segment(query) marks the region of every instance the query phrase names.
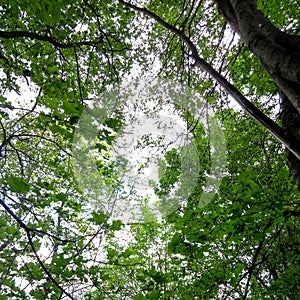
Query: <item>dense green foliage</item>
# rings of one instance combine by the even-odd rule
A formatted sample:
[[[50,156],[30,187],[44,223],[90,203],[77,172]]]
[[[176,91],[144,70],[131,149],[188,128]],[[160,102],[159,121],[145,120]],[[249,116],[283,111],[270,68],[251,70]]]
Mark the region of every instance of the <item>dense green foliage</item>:
[[[300,292],[300,237],[299,232],[300,196],[286,163],[286,157],[283,146],[264,129],[242,111],[233,107],[231,98],[203,71],[195,67],[186,47],[178,37],[149,18],[117,1],[15,1],[2,1],[0,12],[0,82],[1,86],[0,107],[0,207],[0,299],[141,299],[297,299]],[[203,96],[207,104],[213,108],[222,125],[226,141],[227,161],[223,180],[211,202],[202,204],[200,200],[211,163],[210,136],[190,113],[176,107],[191,134],[199,156],[198,180],[193,191],[181,206],[158,222],[149,211],[143,211],[148,222],[139,224],[109,219],[108,212],[90,205],[90,200],[80,185],[73,171],[72,148],[76,125],[87,105],[98,102],[100,94],[133,77],[167,78],[190,88]],[[219,13],[213,1],[155,1],[144,1],[143,6],[184,32],[198,48],[200,55],[237,87],[267,115],[276,120],[279,115],[279,98],[275,84],[256,59],[231,30]],[[118,187],[117,168],[109,159],[117,134],[122,128],[126,115],[119,110],[105,119],[103,130],[98,133],[95,151],[101,154],[96,167],[108,186]],[[278,28],[295,34],[299,34],[299,1],[257,1],[259,7]],[[178,180],[180,165],[176,148],[165,153],[165,171],[155,189],[156,195],[161,198],[161,211],[168,204],[164,202],[165,197]],[[158,109],[168,105],[162,100]]]

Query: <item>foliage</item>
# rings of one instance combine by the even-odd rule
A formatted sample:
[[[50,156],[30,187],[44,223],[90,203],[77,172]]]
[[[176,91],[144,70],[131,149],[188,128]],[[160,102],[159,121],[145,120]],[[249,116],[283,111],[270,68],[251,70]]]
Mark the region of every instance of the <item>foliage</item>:
[[[300,288],[299,222],[300,210],[299,193],[287,166],[283,146],[241,110],[233,108],[231,99],[204,71],[196,68],[187,48],[180,38],[144,15],[131,9],[121,1],[68,1],[2,1],[0,12],[0,83],[2,90],[0,98],[0,162],[1,166],[0,187],[0,299],[235,299],[297,299]],[[98,101],[101,94],[129,78],[149,76],[153,78],[161,76],[182,83],[199,93],[214,110],[223,126],[227,150],[226,173],[219,189],[210,203],[199,203],[211,163],[210,136],[190,113],[176,107],[193,138],[200,161],[196,186],[180,207],[161,221],[153,220],[140,224],[130,223],[124,224],[119,220],[111,220],[108,212],[92,205],[73,172],[72,145],[76,126],[85,108]],[[212,1],[162,1],[152,0],[139,5],[157,14],[163,20],[183,31],[198,48],[201,56],[245,94],[268,116],[274,119],[279,115],[277,89],[271,78],[224,21]],[[118,184],[117,167],[110,162],[110,153],[126,119],[124,112],[116,111],[115,115],[106,117],[102,131],[98,132],[95,150],[100,156],[95,166],[108,185]],[[258,6],[278,28],[296,34],[300,32],[296,21],[299,17],[297,1],[262,1],[257,1]],[[154,190],[160,199],[161,210],[168,206],[165,197],[176,184],[180,175],[179,149],[174,148],[166,152],[160,166],[163,174]],[[145,218],[153,215],[151,211],[144,211]],[[160,109],[168,104],[162,98]]]

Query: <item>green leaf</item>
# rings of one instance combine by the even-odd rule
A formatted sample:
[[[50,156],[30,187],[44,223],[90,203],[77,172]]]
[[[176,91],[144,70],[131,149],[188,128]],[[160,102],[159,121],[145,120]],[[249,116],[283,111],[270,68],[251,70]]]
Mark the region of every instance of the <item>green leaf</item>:
[[[123,224],[120,220],[117,220],[113,221],[109,228],[112,230],[120,230],[122,228]]]
[[[142,295],[144,294],[140,293],[136,295],[133,297],[133,300],[143,300],[148,299],[144,296]]]
[[[117,132],[121,129],[123,124],[121,120],[116,118],[109,118],[105,120],[104,124],[113,129]]]
[[[133,249],[129,248],[125,250],[121,255],[125,258],[127,258],[134,254],[135,252]]]
[[[56,199],[60,201],[65,202],[67,199],[67,194],[63,193],[60,193],[56,195]]]
[[[98,225],[102,225],[106,222],[109,217],[109,216],[101,212],[92,212],[92,218],[88,219]]]
[[[23,179],[22,177],[12,176],[7,176],[6,179],[7,182],[10,187],[11,191],[14,192],[21,194],[24,194],[30,191],[30,185],[27,180]]]
[[[153,290],[148,293],[147,294],[147,299],[159,299],[160,295],[160,291],[158,290]]]

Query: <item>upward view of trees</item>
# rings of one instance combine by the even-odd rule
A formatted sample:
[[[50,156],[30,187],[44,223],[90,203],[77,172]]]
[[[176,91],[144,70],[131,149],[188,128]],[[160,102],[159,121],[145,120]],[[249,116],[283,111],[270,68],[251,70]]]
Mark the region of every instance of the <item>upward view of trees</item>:
[[[266,0],[108,1],[23,1],[11,0],[0,3],[0,85],[0,165],[0,299],[294,299],[298,299],[300,292],[300,194],[300,2],[296,0]],[[188,88],[203,97],[206,106],[213,110],[221,125],[225,138],[227,159],[222,182],[206,206],[200,201],[214,157],[210,134],[191,112],[177,104],[173,108],[182,119],[194,143],[199,162],[195,187],[171,213],[156,221],[149,211],[143,211],[146,222],[138,223],[109,218],[113,213],[91,204],[90,199],[74,172],[74,136],[83,112],[89,107],[98,105],[102,95],[135,78],[165,79]],[[85,145],[97,154],[96,169],[104,179],[102,184],[120,190],[119,169],[110,160],[116,140],[128,118],[123,107],[117,107],[105,120],[97,135],[95,145]],[[154,189],[162,208],[168,204],[164,199],[180,179],[180,164],[175,149],[165,152],[165,170]],[[129,191],[130,198],[148,202],[140,191]],[[173,104],[162,98],[155,109],[161,110]],[[151,100],[144,107],[151,107]]]

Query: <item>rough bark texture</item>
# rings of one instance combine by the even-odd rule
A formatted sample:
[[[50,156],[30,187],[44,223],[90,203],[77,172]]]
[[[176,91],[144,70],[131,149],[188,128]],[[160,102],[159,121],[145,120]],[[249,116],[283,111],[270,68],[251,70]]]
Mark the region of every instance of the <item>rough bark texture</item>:
[[[215,0],[221,14],[231,25],[234,30],[238,32],[245,43],[248,47],[256,56],[260,61],[264,67],[272,77],[279,88],[288,98],[300,115],[300,95],[298,92],[300,80],[300,36],[289,35],[281,31],[270,23],[268,19],[261,12],[256,9],[256,1],[252,0]]]
[[[184,42],[189,49],[191,57],[195,60],[195,65],[209,73],[215,81],[217,81],[236,101],[244,110],[260,124],[266,128],[269,132],[281,142],[300,160],[300,145],[296,144],[293,136],[281,127],[261,111],[252,103],[234,86],[223,76],[217,71],[206,61],[200,57],[196,46],[184,32],[162,19],[153,12],[145,8],[137,6],[122,0],[119,0],[120,3],[144,14],[154,19],[158,23],[177,36]],[[227,17],[232,18],[232,25],[235,21],[235,17],[229,10]],[[221,6],[230,3],[225,0],[224,2],[220,2]]]
[[[257,8],[255,0],[214,0],[218,7],[220,13],[232,27],[241,37],[250,50],[259,60],[263,66],[270,75],[282,93],[282,119],[285,129],[296,144],[300,145],[300,36],[289,35],[281,31],[272,24]],[[295,179],[296,183],[300,190],[300,161],[291,152],[287,150],[288,165]]]
[[[296,110],[285,95],[282,95],[282,101],[281,105],[282,109],[281,118],[283,123],[283,127],[289,130],[290,133],[293,137],[295,141],[299,146],[300,144],[300,116],[297,112]],[[290,170],[294,177],[294,178],[300,192],[300,160],[295,157],[288,149],[287,151],[287,162]]]

